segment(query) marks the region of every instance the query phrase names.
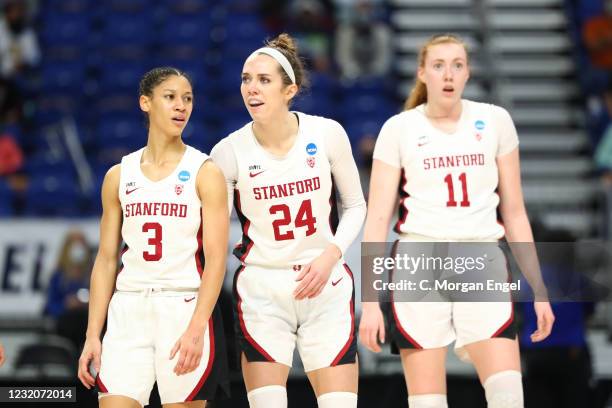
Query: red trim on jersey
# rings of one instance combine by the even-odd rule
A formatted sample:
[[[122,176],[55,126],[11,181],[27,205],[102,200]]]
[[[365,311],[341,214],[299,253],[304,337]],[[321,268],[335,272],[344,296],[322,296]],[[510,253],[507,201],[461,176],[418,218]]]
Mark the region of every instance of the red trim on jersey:
[[[514,319],[514,303],[512,300],[512,296],[510,293],[509,298],[510,296],[511,313],[509,318],[491,337],[491,338],[495,338],[499,335],[510,326]],[[508,283],[512,282],[512,277],[510,273],[510,266],[508,260],[506,260],[507,269],[508,273],[508,277],[507,281]]]
[[[332,184],[330,194],[329,203],[330,207],[329,220],[329,224],[331,232],[335,234],[339,223],[338,208],[336,197],[336,192],[335,183],[332,175]]]
[[[396,311],[393,291],[392,290],[390,296],[391,306],[395,322],[397,328],[407,341],[408,340],[416,349],[424,349],[414,338],[412,338],[402,326]],[[392,251],[392,256],[396,255],[398,244],[399,246],[399,240],[396,240],[393,246]],[[391,271],[389,278],[391,282],[393,279],[393,271]]]
[[[107,387],[105,386],[100,377],[100,376],[99,372],[98,375],[96,377],[95,382],[100,391],[104,393],[108,393]]]
[[[123,268],[124,270],[124,265],[122,261],[122,256],[126,253],[129,248],[127,244],[125,243],[124,242],[124,246],[120,254],[119,259],[121,260],[121,264],[119,269],[117,273],[117,275],[122,272]]]
[[[511,304],[511,313],[509,318],[490,338],[494,338],[501,334],[502,332],[508,328],[513,321],[514,319],[514,305],[512,301]]]
[[[242,213],[240,199],[240,194],[239,190],[235,189],[234,192],[234,205],[236,209],[237,215],[242,226],[243,232],[243,237],[242,242],[238,244],[234,250],[234,254],[243,262],[245,261],[254,243],[248,235],[248,231],[250,226],[250,220]]]
[[[394,321],[395,319],[396,326],[401,333],[415,348],[419,349],[423,349],[423,348],[415,339],[410,336],[402,326],[400,322],[395,308],[395,304],[392,299],[391,304],[394,316]]]
[[[203,385],[207,379],[212,369],[213,364],[215,356],[215,347],[214,326],[213,319],[211,316],[208,323],[209,338],[210,348],[208,361],[207,366],[202,376],[195,387],[192,391],[188,396],[185,401],[186,402],[192,401]]]
[[[197,249],[194,255],[195,257],[195,261],[198,273],[201,279],[202,278],[203,270],[204,257],[203,248],[202,236],[203,228],[202,219],[200,225],[197,235]]]
[[[238,276],[236,276],[236,283],[235,288],[237,299],[238,299],[237,304],[238,316],[241,329],[244,336],[251,345],[262,355],[270,362],[276,362],[257,342],[249,333],[247,329],[243,318],[243,314],[241,306],[242,300],[239,294],[238,289]],[[245,269],[246,265],[242,265],[236,272],[237,275],[241,273]]]
[[[353,296],[351,296],[350,305],[351,324],[351,328],[349,337],[347,341],[341,350],[335,358],[331,364],[332,367],[337,365],[341,360],[349,349],[353,341],[354,337],[354,330],[355,326],[354,317],[354,303]],[[346,263],[342,264],[352,280],[354,281],[352,272]]]
[[[407,182],[405,171],[402,167],[401,174],[401,180],[399,189],[400,203],[398,210],[398,220],[394,227],[394,231],[401,234],[401,228],[406,221],[407,216],[409,211],[405,205],[405,202],[409,195],[405,190]]]

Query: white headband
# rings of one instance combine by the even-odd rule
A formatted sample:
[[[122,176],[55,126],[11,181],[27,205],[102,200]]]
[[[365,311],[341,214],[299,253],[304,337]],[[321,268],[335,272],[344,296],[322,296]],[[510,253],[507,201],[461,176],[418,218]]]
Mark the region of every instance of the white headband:
[[[293,69],[290,63],[286,57],[279,51],[273,48],[269,47],[263,47],[253,52],[247,59],[249,59],[257,54],[262,53],[272,57],[278,62],[287,74],[291,80],[294,85],[296,83],[295,76]]]

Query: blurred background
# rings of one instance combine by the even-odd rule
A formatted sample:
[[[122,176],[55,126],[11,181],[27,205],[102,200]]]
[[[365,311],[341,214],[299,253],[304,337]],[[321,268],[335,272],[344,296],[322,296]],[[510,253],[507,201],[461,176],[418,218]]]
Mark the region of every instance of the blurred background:
[[[185,142],[207,152],[221,139],[250,120],[238,91],[243,60],[266,39],[286,30],[297,38],[310,71],[312,86],[294,105],[296,110],[337,119],[347,130],[366,190],[376,134],[386,119],[401,110],[403,101],[412,85],[420,46],[430,35],[447,31],[460,34],[470,47],[472,75],[464,97],[497,104],[509,109],[519,131],[525,198],[537,240],[590,243],[599,273],[610,279],[607,241],[611,232],[612,196],[612,2],[603,0],[130,0],[1,0],[0,21],[0,342],[6,346],[7,361],[0,371],[0,385],[76,385],[76,361],[85,333],[90,268],[97,246],[101,180],[110,166],[146,143],[146,130],[138,105],[138,82],[147,69],[168,64],[188,72],[194,80],[195,108],[184,136]],[[535,322],[529,304],[519,304],[527,407],[612,407],[612,308],[606,303],[568,303],[555,305],[557,321],[551,340],[535,349],[527,337]],[[380,356],[361,350],[360,407],[407,407],[406,392],[399,359],[386,349]],[[448,369],[450,407],[483,407],[487,405],[472,366],[461,363],[449,352]],[[297,360],[288,385],[290,407],[308,407],[317,405]],[[217,407],[247,407],[239,370],[232,371],[234,398],[210,405]],[[230,283],[221,294],[229,345],[232,351]],[[77,407],[97,406],[95,395],[79,387]],[[359,277],[359,242],[348,251],[347,261]],[[554,259],[545,260],[550,268],[568,268]],[[237,223],[232,224],[232,243],[238,239],[240,232]],[[231,283],[235,261],[229,264],[227,281]],[[159,406],[154,393],[150,406]]]

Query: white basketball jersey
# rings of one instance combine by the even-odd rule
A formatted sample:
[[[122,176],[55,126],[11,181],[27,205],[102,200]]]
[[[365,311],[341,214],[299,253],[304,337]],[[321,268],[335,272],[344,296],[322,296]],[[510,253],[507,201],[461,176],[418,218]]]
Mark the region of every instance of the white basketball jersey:
[[[122,265],[118,274],[116,284],[117,290],[140,290],[148,288],[198,288],[204,264],[202,244],[202,235],[201,202],[196,189],[196,177],[201,166],[208,159],[207,155],[187,145],[185,153],[175,170],[168,176],[162,180],[154,182],[146,178],[141,171],[140,162],[144,148],[122,158],[119,194],[123,215],[122,236],[125,246],[122,253]]]
[[[337,217],[331,172],[324,141],[331,120],[299,113],[299,131],[294,145],[288,154],[281,158],[271,155],[259,145],[252,131],[251,122],[228,136],[236,158],[238,173],[234,195],[234,205],[243,230],[243,236],[233,253],[244,263],[272,267],[283,267],[306,264],[319,255],[333,237]]]
[[[511,132],[501,128],[493,109],[502,109],[491,105],[464,100],[462,114],[455,133],[447,134],[435,128],[425,116],[422,105],[394,116],[383,126],[373,158],[401,167],[399,219],[395,226],[395,231],[401,234],[412,234],[439,240],[495,240],[504,236],[504,228],[497,220],[497,207],[500,199],[496,191],[498,184],[498,172],[496,157],[513,149],[518,142],[510,119]],[[501,147],[500,135],[513,132],[514,138],[506,136]]]

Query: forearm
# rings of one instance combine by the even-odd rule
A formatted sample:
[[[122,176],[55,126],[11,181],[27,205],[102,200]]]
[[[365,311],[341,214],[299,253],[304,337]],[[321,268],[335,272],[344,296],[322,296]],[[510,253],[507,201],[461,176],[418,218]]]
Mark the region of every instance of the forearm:
[[[523,211],[511,216],[504,217],[506,232],[506,240],[508,241],[511,251],[514,256],[522,274],[524,275],[533,290],[535,296],[541,300],[547,300],[547,292],[542,279],[537,252],[527,214]]]
[[[190,327],[201,329],[205,327],[209,320],[219,296],[222,287],[225,274],[225,257],[218,257],[217,261],[207,259],[203,273],[201,283],[198,292],[198,297],[196,307],[190,322]]]
[[[96,258],[91,277],[90,290],[89,309],[88,324],[86,336],[99,338],[104,325],[110,300],[114,291],[116,274],[116,262],[112,261],[102,261]]]

